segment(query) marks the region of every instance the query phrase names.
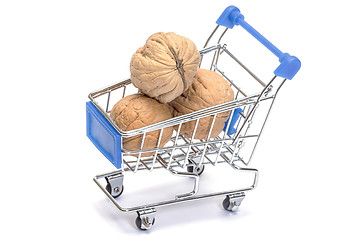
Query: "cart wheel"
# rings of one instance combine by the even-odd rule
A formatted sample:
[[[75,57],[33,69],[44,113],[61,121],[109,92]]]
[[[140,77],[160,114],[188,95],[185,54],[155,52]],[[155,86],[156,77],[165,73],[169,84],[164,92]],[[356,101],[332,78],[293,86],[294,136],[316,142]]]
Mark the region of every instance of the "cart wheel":
[[[106,188],[107,191],[115,198],[119,197],[123,192],[124,188],[123,184],[121,187],[121,190],[119,187],[115,187],[113,190],[113,192],[110,184],[111,183],[107,183]]]
[[[233,211],[232,210],[230,206],[230,200],[228,196],[223,200],[222,204],[224,209],[229,211]]]
[[[201,167],[188,166],[187,169],[188,172],[197,174],[199,177],[204,171],[205,166],[203,165],[201,165]]]
[[[107,182],[107,184],[105,188],[110,194],[111,196],[115,198],[120,196],[122,193],[124,188],[123,183],[123,179],[124,177],[122,173],[121,172],[119,173],[105,177]]]
[[[236,211],[239,207],[240,206],[243,199],[244,199],[245,195],[244,193],[239,193],[241,194],[227,195],[225,199],[224,199],[222,204],[224,209],[228,211]]]
[[[141,230],[146,230],[150,229],[155,222],[155,217],[151,217],[143,216],[141,218],[140,214],[136,219],[135,222],[136,226]]]

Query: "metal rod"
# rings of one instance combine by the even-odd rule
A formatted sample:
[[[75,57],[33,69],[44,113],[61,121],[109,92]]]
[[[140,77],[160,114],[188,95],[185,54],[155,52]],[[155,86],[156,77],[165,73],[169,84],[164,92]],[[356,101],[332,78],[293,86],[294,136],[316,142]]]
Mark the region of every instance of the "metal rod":
[[[234,85],[234,82],[225,75],[223,71],[222,71],[216,66],[215,70],[216,70],[229,82],[231,82],[229,83],[239,91],[237,92],[239,92],[245,97],[247,97],[247,93],[246,95],[235,83]],[[236,96],[235,100],[237,98]]]
[[[206,41],[204,47],[202,48],[206,48],[210,40],[213,36],[219,27],[219,25],[217,25],[210,35]],[[203,54],[205,53],[200,51],[201,56],[200,57],[199,69],[201,66],[202,61],[203,59]]]
[[[284,79],[278,88],[273,98],[267,113],[265,119],[263,123],[260,131],[259,136],[256,141],[250,156],[248,161],[246,165],[249,165],[251,161],[253,155],[257,146],[260,136],[262,133],[272,108],[277,94],[279,90],[283,85],[285,83],[286,79]]]
[[[90,100],[93,100],[98,97],[107,93],[108,90],[112,90],[113,91],[117,89],[121,88],[129,84],[131,84],[131,80],[129,79],[127,79],[122,81],[105,87],[95,91],[91,92],[88,96]]]
[[[219,53],[220,47],[220,45],[218,45],[218,49],[214,52],[212,60],[210,67],[210,70],[212,70],[212,68],[213,68],[216,57],[217,56],[219,55],[216,53]],[[217,64],[217,59],[216,62]],[[215,65],[216,67],[216,64]]]
[[[248,120],[248,119],[252,114],[256,105],[260,102],[261,96],[263,96],[263,95],[265,91],[272,83],[276,78],[276,76],[274,76],[270,81],[264,88],[260,94],[258,95],[257,99],[253,108],[251,108],[250,112],[247,116],[247,117],[244,122],[244,124],[243,124],[235,137],[234,142],[238,139],[243,128]]]
[[[164,128],[163,127],[160,131],[159,136],[156,147],[157,149],[155,152],[154,157],[153,155],[153,160],[151,170],[149,171],[152,171],[154,167],[156,158],[159,150],[161,140]]]
[[[222,46],[220,44],[216,44],[216,45],[211,46],[203,49],[199,51],[200,55],[202,56],[210,52],[215,51],[220,47]]]
[[[217,25],[210,35],[205,43],[204,47],[202,48],[205,48],[209,42],[210,40],[218,29],[219,27],[219,25]]]
[[[223,50],[232,58],[248,72],[252,77],[264,87],[267,85],[262,81],[252,72],[238,59],[230,52],[224,47],[223,46]]]
[[[173,147],[174,145],[174,148],[172,149],[168,165],[167,169],[169,170],[173,156],[174,150],[175,152],[177,142],[179,135],[182,123],[181,122],[178,126],[178,128],[175,139]]]
[[[199,177],[197,174],[186,172],[179,172],[171,168],[169,170],[173,175],[185,177],[190,177],[194,178],[194,187],[192,191],[188,193],[176,195],[175,198],[177,200],[186,198],[190,197],[198,192],[199,186]]]
[[[125,85],[123,89],[122,99],[123,97],[124,99],[126,88],[127,85]]]
[[[193,139],[194,139],[197,128],[199,121],[199,117],[196,121],[193,132],[190,142],[190,144],[187,151],[185,159],[185,163],[188,158],[190,150],[191,144],[193,143]]]
[[[219,44],[221,40],[227,31],[228,29],[227,27],[220,36],[217,43]]]
[[[214,115],[209,131],[206,141],[206,144],[205,142],[204,147],[201,158],[200,157],[200,162],[198,163],[198,167],[200,167],[202,165],[205,154],[207,151],[208,142],[210,138],[212,131],[216,118],[217,114],[214,114]]]
[[[225,139],[227,135],[227,133],[229,129],[230,123],[232,120],[233,114],[235,109],[233,109],[230,114],[228,121],[228,123],[224,132],[224,135],[222,140],[221,143],[218,153],[215,160],[215,164],[213,165],[216,165],[218,161],[218,157],[219,157],[225,141]]]
[[[110,97],[111,90],[108,90],[108,94],[106,106],[106,113],[110,112],[108,110],[109,105]]]
[[[135,173],[137,171],[139,164],[140,161],[139,161],[141,157],[142,152],[139,152],[138,154],[137,161],[135,169]],[[140,150],[144,149],[143,148],[144,143],[145,139],[146,132],[144,132],[142,138],[141,144],[140,146]]]

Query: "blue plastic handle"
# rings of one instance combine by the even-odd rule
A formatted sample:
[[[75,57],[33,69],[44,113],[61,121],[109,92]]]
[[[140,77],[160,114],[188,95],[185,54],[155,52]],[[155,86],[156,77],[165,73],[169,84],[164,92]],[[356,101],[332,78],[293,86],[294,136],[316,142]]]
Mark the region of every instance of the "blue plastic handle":
[[[274,72],[275,75],[281,77],[291,80],[296,74],[299,70],[301,66],[301,62],[297,57],[289,55],[288,53],[283,53],[275,46],[263,36],[244,20],[244,16],[243,16],[238,8],[234,6],[228,6],[223,12],[216,22],[219,25],[224,26],[231,29],[236,25],[240,25],[241,26],[254,37],[274,54],[279,58],[280,64]]]

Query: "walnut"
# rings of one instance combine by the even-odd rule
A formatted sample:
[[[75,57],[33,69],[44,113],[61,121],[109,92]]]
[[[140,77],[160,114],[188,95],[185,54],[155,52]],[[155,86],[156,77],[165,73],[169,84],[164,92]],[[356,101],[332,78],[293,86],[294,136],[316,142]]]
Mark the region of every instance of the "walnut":
[[[171,32],[167,33],[160,32],[152,35],[148,38],[144,46],[139,48],[133,56],[132,56],[130,64],[131,80],[134,86],[140,89],[141,92],[149,96],[154,98],[163,103],[169,102],[179,96],[188,89],[192,82],[200,61],[200,55],[194,43],[189,39]]]
[[[173,117],[173,110],[169,105],[161,103],[154,99],[148,97],[142,94],[134,94],[125,97],[116,103],[112,109],[110,115],[111,118],[120,129],[124,131],[129,131],[147,126],[169,119]],[[122,139],[123,151],[136,151],[140,149],[143,133],[132,137],[123,137]],[[146,133],[146,134],[143,146],[143,150],[147,150],[156,148],[161,130],[156,130]],[[163,131],[159,147],[163,147],[170,139],[173,131],[173,127],[166,127]],[[147,153],[143,153],[142,156],[150,156],[154,154],[154,152]]]
[[[234,93],[228,81],[224,79],[221,75],[213,71],[202,69],[198,69],[194,78],[194,81],[188,90],[171,102],[169,104],[175,109],[175,116],[179,116],[210,107],[234,100]],[[194,139],[207,139],[213,118],[213,116],[208,116],[199,120],[197,130]],[[218,136],[223,129],[226,121],[229,117],[230,111],[228,111],[217,114],[210,137],[211,138]],[[180,133],[188,137],[192,137],[192,135],[196,122],[195,120],[182,124]]]

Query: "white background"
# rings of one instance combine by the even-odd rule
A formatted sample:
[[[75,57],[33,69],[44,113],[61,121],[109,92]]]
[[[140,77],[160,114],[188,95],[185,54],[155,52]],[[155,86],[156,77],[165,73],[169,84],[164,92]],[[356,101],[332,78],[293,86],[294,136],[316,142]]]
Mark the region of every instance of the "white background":
[[[308,0],[300,1],[277,0],[269,1],[188,1],[92,1],[67,0],[57,1],[13,1],[0,2],[0,85],[1,115],[0,134],[1,138],[0,163],[1,178],[0,217],[0,239],[126,239],[140,237],[145,239],[217,237],[231,237],[247,239],[359,239],[359,180],[359,99],[359,18],[357,1]],[[129,58],[150,34],[161,31],[172,31],[191,38],[200,49],[221,13],[229,4],[238,6],[248,22],[283,51],[297,56],[302,62],[302,68],[294,79],[285,84],[276,102],[252,163],[260,172],[258,188],[248,193],[237,213],[230,213],[222,210],[220,198],[175,205],[157,209],[156,222],[149,232],[138,231],[134,223],[136,214],[119,212],[91,180],[97,174],[113,170],[113,166],[102,156],[85,136],[85,104],[89,92],[129,77]],[[147,181],[147,176],[132,173],[125,177],[125,192]],[[146,191],[138,193],[140,198],[146,198],[146,193],[173,192],[173,185],[163,181],[158,189],[155,184]],[[223,176],[210,166],[203,177]],[[151,176],[159,177],[163,173],[154,171]],[[232,31],[243,31],[238,27]]]

